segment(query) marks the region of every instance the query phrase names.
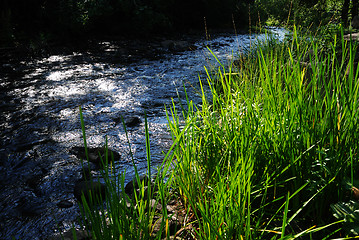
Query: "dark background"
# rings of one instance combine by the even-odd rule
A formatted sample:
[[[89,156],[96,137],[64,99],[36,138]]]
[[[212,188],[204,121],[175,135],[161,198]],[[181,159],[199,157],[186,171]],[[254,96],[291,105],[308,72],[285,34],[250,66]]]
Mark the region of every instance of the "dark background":
[[[306,27],[313,27],[322,26],[331,23],[343,23],[346,27],[350,26],[350,20],[358,14],[358,0],[0,0],[0,48],[23,46],[42,46],[53,42],[57,42],[73,44],[74,42],[81,43],[91,38],[118,37],[134,37],[141,38],[151,36],[187,33],[192,31],[209,29],[228,28],[246,29],[265,25],[290,26],[294,24]]]
[[[208,27],[214,28],[231,26],[234,20],[239,28],[248,26],[248,6],[251,1],[225,0],[57,0],[0,0],[0,27],[1,45],[11,45],[26,39],[30,39],[34,41],[80,39],[85,37],[110,35],[115,36],[123,35],[142,36],[157,34],[180,32],[186,32],[197,29],[204,29],[204,17]]]

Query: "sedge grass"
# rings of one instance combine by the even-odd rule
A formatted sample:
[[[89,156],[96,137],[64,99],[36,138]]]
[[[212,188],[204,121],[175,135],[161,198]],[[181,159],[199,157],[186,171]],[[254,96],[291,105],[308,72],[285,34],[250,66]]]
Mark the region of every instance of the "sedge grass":
[[[145,131],[146,141],[148,170],[147,175],[156,177],[149,177],[147,181],[140,181],[140,177],[135,164],[133,166],[135,170],[135,174],[134,181],[137,181],[139,190],[134,189],[132,196],[127,195],[124,189],[125,173],[119,174],[115,173],[115,163],[112,156],[108,155],[107,139],[105,143],[105,155],[100,157],[104,167],[101,171],[101,177],[106,186],[106,198],[103,197],[90,191],[89,195],[86,199],[83,194],[80,205],[81,209],[83,226],[88,232],[92,239],[164,239],[169,238],[170,233],[168,222],[171,217],[167,212],[167,203],[170,199],[171,172],[169,170],[171,165],[173,156],[169,153],[166,155],[162,165],[157,168],[162,170],[155,173],[151,173],[150,155],[150,146],[147,119],[145,117]],[[80,106],[80,117],[85,146],[87,145],[86,140],[84,120]],[[160,212],[155,209],[158,204],[162,204],[162,209]],[[74,237],[76,240],[76,234],[74,231]],[[150,204],[152,200],[156,203]],[[107,166],[110,162],[110,167]]]
[[[358,170],[358,142],[359,138],[358,117],[358,69],[354,60],[356,53],[356,45],[343,39],[336,39],[328,45],[324,51],[318,40],[299,37],[295,29],[292,38],[282,43],[271,40],[260,44],[249,54],[234,65],[225,68],[222,64],[216,73],[208,72],[207,82],[212,96],[206,96],[201,79],[202,104],[198,108],[188,101],[189,108],[184,112],[184,124],[189,128],[185,135],[180,136],[181,130],[178,120],[173,115],[177,114],[174,105],[171,111],[173,122],[169,125],[177,144],[174,152],[177,162],[174,185],[183,201],[196,217],[193,232],[194,239],[226,239],[295,238],[313,236],[328,237],[342,227],[332,216],[330,205],[344,198],[346,193],[343,183],[358,178],[355,174]]]

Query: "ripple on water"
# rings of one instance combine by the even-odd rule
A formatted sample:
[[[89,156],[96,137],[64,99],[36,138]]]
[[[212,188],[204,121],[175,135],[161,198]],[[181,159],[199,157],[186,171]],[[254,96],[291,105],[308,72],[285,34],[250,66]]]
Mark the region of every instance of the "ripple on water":
[[[127,65],[107,62],[101,62],[101,56],[94,56],[89,53],[75,53],[67,55],[56,55],[36,61],[19,63],[25,71],[14,79],[7,76],[0,86],[6,86],[6,91],[2,92],[2,99],[11,99],[13,106],[2,108],[0,124],[1,134],[0,170],[5,173],[0,175],[0,180],[7,185],[0,193],[0,239],[9,239],[13,236],[24,239],[42,239],[50,235],[59,226],[62,230],[70,228],[80,212],[76,204],[68,208],[59,208],[58,203],[62,201],[76,203],[73,193],[74,184],[81,176],[81,161],[69,151],[73,146],[83,146],[82,132],[79,117],[79,106],[82,106],[88,145],[92,147],[103,146],[106,136],[110,148],[121,155],[121,159],[116,165],[116,174],[120,174],[126,169],[127,174],[126,181],[132,180],[134,174],[130,152],[140,172],[144,173],[147,167],[144,128],[144,112],[148,117],[152,162],[153,166],[159,165],[171,144],[171,138],[168,131],[164,105],[178,104],[177,95],[184,99],[183,84],[188,88],[188,93],[195,103],[201,103],[192,86],[198,86],[198,75],[205,79],[204,66],[218,66],[217,61],[202,43],[196,43],[197,50],[165,55],[163,59],[155,60],[144,59]],[[224,64],[231,60],[236,52],[245,51],[253,39],[246,35],[218,36],[207,43]],[[128,127],[128,140],[121,120],[121,116],[128,124],[134,116],[141,120]],[[110,43],[104,43],[111,53],[121,49]],[[26,212],[22,206],[26,206],[33,210]],[[131,150],[127,141],[131,141]]]

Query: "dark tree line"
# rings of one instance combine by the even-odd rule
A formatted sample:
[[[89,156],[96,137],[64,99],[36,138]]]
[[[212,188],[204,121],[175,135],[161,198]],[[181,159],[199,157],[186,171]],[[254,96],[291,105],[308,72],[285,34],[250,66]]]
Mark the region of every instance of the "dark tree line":
[[[326,24],[331,18],[343,22],[347,27],[352,17],[358,15],[359,5],[359,0],[55,0],[0,0],[0,46],[33,39],[49,41],[53,39],[60,40],[88,38],[89,36],[130,35],[146,36],[150,34],[157,34],[181,32],[186,32],[192,29],[204,29],[204,23],[210,28],[233,27],[233,20],[237,28],[248,28],[250,18],[252,25],[268,22],[268,19],[275,22],[274,24],[295,23],[304,26]]]
[[[111,35],[131,34],[142,35],[157,33],[181,31],[187,31],[192,28],[204,28],[204,17],[210,27],[218,27],[231,24],[232,18],[236,19],[237,26],[246,26],[248,21],[248,4],[255,0],[58,0],[54,1],[50,0],[0,0],[0,35],[2,41],[7,40],[21,39],[22,37],[51,36],[58,38],[76,37],[102,34]]]

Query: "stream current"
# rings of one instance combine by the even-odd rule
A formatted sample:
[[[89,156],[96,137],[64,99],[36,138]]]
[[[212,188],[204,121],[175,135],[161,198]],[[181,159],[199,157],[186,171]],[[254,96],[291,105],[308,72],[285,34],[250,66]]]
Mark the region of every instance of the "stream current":
[[[124,54],[117,54],[127,48],[112,42],[100,42],[101,51],[95,53],[87,52],[75,52],[71,54],[54,55],[40,59],[16,62],[1,62],[0,71],[0,239],[46,239],[56,231],[68,230],[80,216],[80,211],[73,194],[74,184],[81,176],[81,161],[71,152],[71,148],[83,145],[79,113],[79,106],[82,107],[86,129],[88,147],[98,147],[103,145],[107,136],[109,148],[121,155],[121,160],[116,163],[118,173],[122,173],[126,168],[126,182],[130,181],[134,175],[127,138],[121,120],[121,115],[128,125],[128,135],[135,162],[140,172],[145,174],[147,165],[146,160],[144,117],[145,111],[148,119],[152,163],[154,167],[160,164],[171,143],[164,107],[172,105],[172,98],[178,106],[178,96],[185,102],[184,86],[186,86],[189,97],[196,104],[200,104],[200,98],[195,91],[198,86],[198,76],[206,80],[204,66],[211,67],[218,66],[216,61],[207,48],[207,45],[224,64],[249,47],[250,43],[260,36],[220,34],[209,40],[193,40],[186,51],[169,51],[164,44],[153,45],[147,48],[157,48],[150,55],[130,61],[120,61]],[[275,30],[280,38],[285,35],[281,30]]]

